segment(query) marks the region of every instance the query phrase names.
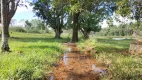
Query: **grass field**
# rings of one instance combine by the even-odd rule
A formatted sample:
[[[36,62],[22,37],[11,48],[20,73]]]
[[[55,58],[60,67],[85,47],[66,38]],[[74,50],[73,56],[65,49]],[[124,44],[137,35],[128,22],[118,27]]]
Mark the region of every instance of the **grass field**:
[[[60,39],[53,39],[54,35],[52,34],[40,34],[24,33],[12,32],[11,35],[12,38],[10,38],[9,43],[12,52],[6,54],[1,52],[0,57],[0,80],[20,80],[18,79],[25,80],[30,80],[41,79],[43,78],[45,73],[51,72],[50,68],[52,64],[56,62],[60,55],[64,53],[64,48],[61,43],[69,41],[69,39],[64,36],[64,38]],[[103,80],[110,80],[108,79],[117,80],[141,80],[139,75],[141,75],[142,73],[142,57],[139,56],[141,55],[129,55],[127,51],[129,47],[129,44],[134,41],[132,40],[128,40],[116,41],[109,38],[91,38],[90,40],[84,41],[82,38],[78,45],[84,46],[86,43],[94,46],[98,53],[93,55],[99,60],[105,63],[109,62],[110,63],[108,71],[108,74],[102,77]]]

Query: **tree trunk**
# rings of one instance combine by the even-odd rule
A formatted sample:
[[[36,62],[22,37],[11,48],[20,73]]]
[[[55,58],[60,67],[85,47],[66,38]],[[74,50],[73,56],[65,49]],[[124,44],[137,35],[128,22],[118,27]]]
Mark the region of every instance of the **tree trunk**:
[[[85,29],[81,29],[81,31],[83,34],[85,39],[89,39],[89,36],[90,30]]]
[[[6,6],[8,1],[6,0],[1,0],[1,14],[2,28],[2,47],[1,45],[2,52],[6,51],[10,51],[8,50],[10,49],[8,43],[9,33],[9,29],[8,18],[7,14],[8,14],[7,10],[7,6]]]
[[[84,33],[84,37],[85,39],[89,39],[89,33],[85,31]]]
[[[74,13],[73,16],[73,28],[72,41],[73,43],[78,42],[78,25],[79,27],[78,22],[79,14],[81,13]]]
[[[57,39],[62,38],[60,36],[62,32],[61,30],[55,30],[55,38],[59,38]]]

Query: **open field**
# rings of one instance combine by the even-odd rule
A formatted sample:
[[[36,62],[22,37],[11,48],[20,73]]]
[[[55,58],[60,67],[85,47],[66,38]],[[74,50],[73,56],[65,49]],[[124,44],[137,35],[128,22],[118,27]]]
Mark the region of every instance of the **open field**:
[[[24,33],[12,32],[11,35],[12,38],[10,38],[9,43],[11,48],[11,52],[7,54],[1,53],[0,56],[0,80],[8,80],[6,79],[13,80],[19,80],[19,79],[23,80],[27,80],[40,79],[44,78],[44,74],[50,72],[51,72],[51,67],[54,62],[55,64],[58,58],[59,60],[60,55],[64,53],[64,49],[66,48],[62,46],[63,41],[64,42],[68,42],[69,40],[66,35],[64,38],[60,39],[53,39],[54,35],[52,34],[40,34]],[[135,40],[129,39],[131,40],[123,40],[119,41],[113,40],[110,38],[91,38],[90,40],[84,41],[82,38],[81,40],[78,44],[80,45],[78,46],[90,45],[94,47],[97,52],[94,56],[96,59],[104,63],[108,63],[109,65],[108,72],[109,73],[102,77],[103,80],[110,80],[108,79],[117,80],[141,80],[140,76],[142,73],[142,57],[139,55],[130,55],[128,52],[129,44]]]

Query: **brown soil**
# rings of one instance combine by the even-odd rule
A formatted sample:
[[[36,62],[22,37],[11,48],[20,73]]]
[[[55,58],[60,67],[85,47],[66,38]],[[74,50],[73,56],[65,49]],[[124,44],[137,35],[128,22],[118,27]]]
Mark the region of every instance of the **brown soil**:
[[[88,49],[84,49],[84,52],[83,53],[79,53],[81,52],[79,48],[78,48],[76,44],[69,43],[71,44],[65,43],[67,44],[63,44],[68,47],[68,51],[64,54],[63,58],[58,61],[57,66],[53,67],[53,72],[50,76],[49,80],[100,80],[100,76],[106,73],[107,68],[103,66],[101,66],[99,62],[95,59],[90,56],[91,49],[90,48],[88,52]]]
[[[140,41],[135,41],[130,44],[133,44],[142,45],[142,42]]]
[[[132,54],[142,54],[142,42],[138,41],[136,41],[130,44],[129,52]]]

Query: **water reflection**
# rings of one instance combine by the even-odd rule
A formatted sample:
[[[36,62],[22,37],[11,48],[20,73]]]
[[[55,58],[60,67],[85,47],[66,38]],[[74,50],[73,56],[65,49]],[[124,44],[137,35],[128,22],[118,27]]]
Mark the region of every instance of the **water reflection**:
[[[58,67],[54,67],[53,70],[53,74],[50,78],[50,80],[99,80],[101,75],[104,75],[106,72],[106,68],[102,66],[96,66],[99,64],[96,59],[94,59],[90,56],[90,52],[92,51],[82,51],[84,52],[80,51],[80,49],[76,46],[78,45],[74,44],[70,43],[71,44],[63,44],[68,47],[64,54],[63,59],[58,62],[59,66]]]

